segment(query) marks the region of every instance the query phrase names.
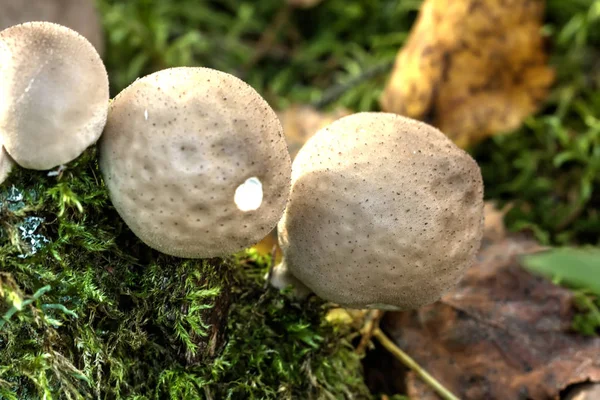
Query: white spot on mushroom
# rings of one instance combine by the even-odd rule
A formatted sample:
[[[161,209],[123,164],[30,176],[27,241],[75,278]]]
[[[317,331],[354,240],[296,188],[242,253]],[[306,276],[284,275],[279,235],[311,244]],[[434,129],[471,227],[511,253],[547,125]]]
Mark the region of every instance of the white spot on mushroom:
[[[144,112],[144,117],[147,122],[149,116],[148,111],[146,108]]]
[[[249,178],[236,189],[234,197],[234,201],[239,210],[243,212],[253,211],[258,209],[262,203],[263,195],[262,182],[256,177]]]
[[[122,91],[110,104],[109,117],[99,145],[99,165],[114,206],[134,234],[149,247],[172,256],[188,258],[205,258],[220,257],[235,253],[258,242],[275,226],[283,213],[291,184],[291,164],[281,124],[267,102],[251,86],[230,74],[202,67],[180,67],[160,71],[142,78]],[[145,121],[147,127],[140,132],[139,125],[146,111],[152,112],[152,123]],[[263,199],[263,186],[267,181],[269,193],[277,194]],[[221,100],[227,92],[228,107],[222,107]],[[244,127],[234,121],[244,121]],[[235,193],[240,184],[244,185]]]

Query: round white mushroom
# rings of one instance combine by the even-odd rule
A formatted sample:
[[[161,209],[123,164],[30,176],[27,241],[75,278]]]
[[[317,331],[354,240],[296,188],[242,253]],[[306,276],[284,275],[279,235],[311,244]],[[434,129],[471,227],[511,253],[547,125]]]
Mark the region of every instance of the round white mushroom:
[[[483,225],[483,184],[479,167],[467,153],[457,147],[440,131],[426,124],[393,114],[381,113],[359,113],[339,119],[312,137],[299,152],[292,166],[292,186],[289,203],[279,224],[280,242],[284,257],[282,267],[321,298],[351,308],[409,309],[434,302],[457,282],[472,263],[479,248]],[[294,282],[280,277],[280,282]]]
[[[164,70],[139,79],[118,95],[112,102],[105,131],[99,143],[101,169],[114,206],[131,230],[147,245],[169,255],[192,258],[203,258],[231,254],[262,240],[277,223],[285,208],[290,186],[291,162],[279,120],[265,100],[247,84],[232,75],[211,69],[182,67]]]
[[[46,22],[31,22],[11,27],[0,32],[0,99],[0,134],[5,140],[4,146],[16,163],[27,169],[47,170],[69,162],[78,157],[86,148],[95,143],[101,134],[106,121],[109,99],[109,85],[106,69],[94,47],[80,34],[63,26]]]
[[[27,22],[39,21],[52,22],[65,26],[76,31],[88,39],[94,46],[100,55],[104,48],[104,39],[100,16],[96,8],[94,0],[0,0],[0,31],[11,26]]]

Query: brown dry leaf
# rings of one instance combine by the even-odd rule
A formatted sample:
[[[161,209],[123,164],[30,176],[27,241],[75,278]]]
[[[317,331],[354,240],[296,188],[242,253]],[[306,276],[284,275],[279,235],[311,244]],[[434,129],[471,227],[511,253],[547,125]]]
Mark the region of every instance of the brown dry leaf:
[[[397,344],[453,393],[462,399],[558,399],[560,392],[570,385],[586,381],[600,381],[600,339],[581,336],[570,330],[574,310],[572,306],[573,296],[570,291],[552,284],[548,280],[532,275],[518,265],[517,255],[540,250],[540,246],[532,240],[514,236],[484,246],[475,265],[468,272],[457,288],[443,297],[441,301],[415,311],[387,313],[381,326]],[[417,376],[408,372],[404,383],[411,398],[426,400],[439,398]]]
[[[544,0],[426,0],[423,4],[417,21],[406,44],[397,56],[394,70],[381,99],[382,110],[423,120],[436,126],[462,147],[466,147],[488,136],[519,127],[524,118],[538,109],[554,79],[554,71],[546,65],[547,57],[543,49],[543,39],[540,32],[545,5]]]
[[[304,143],[318,131],[341,117],[351,114],[350,110],[342,109],[338,109],[324,114],[309,106],[299,105],[293,105],[284,111],[277,113],[282,124],[292,161]],[[264,239],[254,247],[262,254],[270,254],[274,245],[277,246],[276,261],[280,261],[281,257],[281,252],[278,246],[276,231],[274,230]]]

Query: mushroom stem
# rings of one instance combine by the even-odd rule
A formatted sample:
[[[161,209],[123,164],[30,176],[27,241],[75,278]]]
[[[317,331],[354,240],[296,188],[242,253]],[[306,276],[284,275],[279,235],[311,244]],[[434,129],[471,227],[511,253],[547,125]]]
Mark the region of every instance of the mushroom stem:
[[[406,366],[420,376],[423,381],[431,387],[442,399],[449,400],[460,400],[424,369],[413,359],[396,345],[395,343],[386,336],[380,328],[376,328],[373,332],[373,335],[383,346],[389,352]]]
[[[292,293],[294,297],[300,300],[304,299],[314,292],[310,289],[294,276],[288,268],[284,258],[283,260],[270,271],[266,278],[273,287],[280,290],[287,288],[289,286],[293,287]]]

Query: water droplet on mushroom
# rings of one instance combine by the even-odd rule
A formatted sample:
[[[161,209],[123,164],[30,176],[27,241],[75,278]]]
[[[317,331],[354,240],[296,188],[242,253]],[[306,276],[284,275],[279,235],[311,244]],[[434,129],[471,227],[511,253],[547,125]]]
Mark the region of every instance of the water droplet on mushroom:
[[[148,111],[149,110],[145,109],[144,114],[145,120],[147,121],[149,116]]]
[[[234,197],[234,201],[239,210],[245,212],[257,210],[263,202],[263,190],[261,181],[256,177],[249,178],[243,183],[237,187]]]

